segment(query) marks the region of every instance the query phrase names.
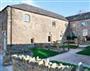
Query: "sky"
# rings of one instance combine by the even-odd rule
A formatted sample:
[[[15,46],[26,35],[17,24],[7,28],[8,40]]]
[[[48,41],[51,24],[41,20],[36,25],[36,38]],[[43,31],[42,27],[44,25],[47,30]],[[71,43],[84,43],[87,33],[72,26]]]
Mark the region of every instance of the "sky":
[[[0,10],[2,10],[5,6],[9,5],[18,4],[24,3],[36,6],[46,10],[51,11],[64,16],[67,17],[65,16],[69,16],[77,14],[86,12],[90,12],[90,0],[0,0]]]

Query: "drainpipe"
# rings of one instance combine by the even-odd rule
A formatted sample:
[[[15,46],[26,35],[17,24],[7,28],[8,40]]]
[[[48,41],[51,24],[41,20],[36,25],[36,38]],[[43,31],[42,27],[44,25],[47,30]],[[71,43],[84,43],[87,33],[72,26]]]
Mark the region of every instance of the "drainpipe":
[[[9,23],[10,27],[10,45],[8,49],[9,56],[11,57],[11,53],[12,43],[12,7],[10,7],[10,25]]]
[[[12,47],[12,8],[11,6],[10,13],[10,17],[11,15],[10,20],[10,47]]]

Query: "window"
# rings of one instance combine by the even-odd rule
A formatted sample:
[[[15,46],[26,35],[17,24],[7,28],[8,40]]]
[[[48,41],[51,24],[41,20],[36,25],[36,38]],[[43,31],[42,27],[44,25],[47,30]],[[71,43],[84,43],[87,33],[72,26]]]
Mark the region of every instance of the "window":
[[[24,22],[30,22],[30,15],[26,14],[24,14],[23,19]]]
[[[88,34],[88,29],[83,29],[83,36],[87,36]]]
[[[34,43],[34,38],[31,38],[31,43]]]
[[[51,36],[48,36],[48,42],[52,41],[51,40]]]
[[[86,22],[81,22],[82,27],[83,26],[86,26]]]
[[[52,26],[56,26],[56,22],[54,20],[52,23]]]
[[[61,33],[60,36],[61,37],[62,37]]]
[[[49,32],[49,35],[51,35],[51,32]]]

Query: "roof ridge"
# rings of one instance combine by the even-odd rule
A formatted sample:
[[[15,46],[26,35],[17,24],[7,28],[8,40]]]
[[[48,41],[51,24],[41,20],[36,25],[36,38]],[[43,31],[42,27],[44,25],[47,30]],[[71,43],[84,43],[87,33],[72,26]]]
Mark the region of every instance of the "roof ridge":
[[[66,16],[69,17],[76,16],[85,14],[90,13],[90,12],[83,12],[85,13],[80,13],[70,16]]]
[[[31,5],[23,3],[22,4],[18,4],[10,5],[9,6],[20,9],[27,11],[33,12],[36,13],[41,14],[55,18],[60,19],[66,21],[68,20],[63,16],[54,12],[53,12],[43,9],[42,8]]]
[[[32,6],[36,8],[38,8],[46,11],[51,12],[55,14],[56,14],[58,13],[56,13],[51,11],[49,11],[45,9],[43,9],[39,7],[33,6],[35,5],[31,5],[24,3],[20,4],[23,5],[25,5]],[[17,5],[21,5],[19,4],[15,4],[11,6]],[[58,14],[61,16],[63,15]]]
[[[69,21],[75,21],[87,19],[90,19],[90,12],[86,12],[86,13],[79,14],[66,17]]]

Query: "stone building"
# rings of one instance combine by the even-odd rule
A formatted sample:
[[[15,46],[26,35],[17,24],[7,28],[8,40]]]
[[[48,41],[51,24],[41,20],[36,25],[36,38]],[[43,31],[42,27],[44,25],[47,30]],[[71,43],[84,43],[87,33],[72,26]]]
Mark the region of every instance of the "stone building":
[[[16,45],[14,46],[19,45],[26,45],[26,46],[30,44],[37,43],[51,43],[55,41],[58,41],[58,39],[61,43],[64,34],[66,30],[68,23],[68,22],[65,17],[62,16],[52,12],[46,10],[40,9],[40,8],[25,4],[18,4],[14,5],[9,6],[11,5],[9,5],[4,8],[0,13],[0,45],[5,48],[8,46],[13,45],[11,46]]]
[[[72,32],[68,34],[71,36],[73,36],[78,37],[73,40],[78,39],[81,44],[87,41],[90,41],[90,12],[86,12],[88,13],[82,13],[75,15],[67,17],[66,18],[68,19],[69,23],[69,32]],[[71,34],[72,33],[74,34]]]

